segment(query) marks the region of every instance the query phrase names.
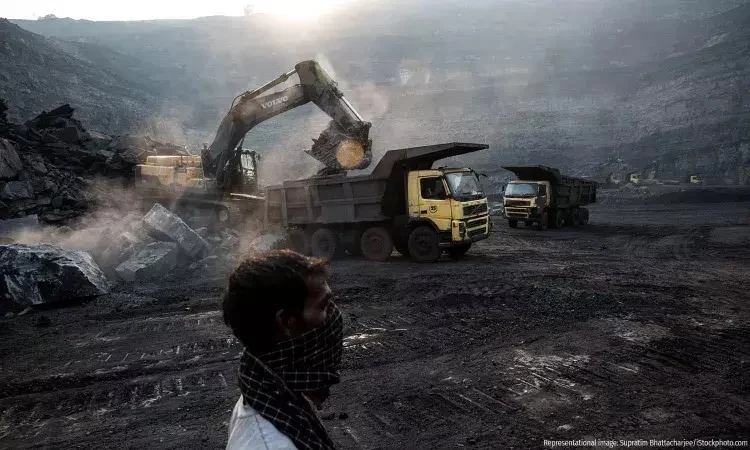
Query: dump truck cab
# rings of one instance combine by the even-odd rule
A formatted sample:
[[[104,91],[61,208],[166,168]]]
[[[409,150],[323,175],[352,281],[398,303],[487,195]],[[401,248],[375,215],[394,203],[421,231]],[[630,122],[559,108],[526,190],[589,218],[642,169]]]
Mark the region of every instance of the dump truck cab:
[[[476,172],[466,168],[440,168],[429,170],[415,170],[408,173],[408,183],[409,215],[412,225],[419,221],[426,221],[434,227],[440,237],[439,246],[446,249],[471,243],[488,237],[490,225],[488,215],[487,200]]]

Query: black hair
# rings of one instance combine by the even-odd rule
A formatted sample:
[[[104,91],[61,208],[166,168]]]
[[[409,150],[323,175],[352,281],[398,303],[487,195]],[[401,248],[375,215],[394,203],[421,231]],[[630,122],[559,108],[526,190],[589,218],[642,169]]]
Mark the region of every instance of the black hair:
[[[269,350],[275,342],[276,316],[279,311],[284,311],[294,314],[301,314],[308,296],[307,281],[310,277],[328,275],[327,261],[320,259],[307,257],[290,250],[277,250],[254,256],[242,262],[229,277],[228,287],[222,301],[224,322],[231,328],[234,334],[251,353],[259,354]]]

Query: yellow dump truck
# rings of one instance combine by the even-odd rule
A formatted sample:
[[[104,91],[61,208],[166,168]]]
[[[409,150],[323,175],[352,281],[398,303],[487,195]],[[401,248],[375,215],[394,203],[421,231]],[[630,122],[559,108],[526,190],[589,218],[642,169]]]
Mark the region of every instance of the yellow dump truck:
[[[535,222],[539,230],[546,230],[549,224],[555,228],[561,228],[566,225],[573,226],[588,224],[589,212],[585,205],[596,202],[597,183],[589,180],[564,176],[555,168],[536,165],[533,166],[503,166],[504,169],[514,172],[519,179],[509,182],[506,186],[503,197],[504,214],[511,228],[515,228],[519,222],[523,222],[526,226],[532,226]]]
[[[288,230],[292,246],[296,251],[332,260],[344,251],[374,261],[382,261],[388,258],[394,249],[418,262],[435,262],[444,251],[454,258],[460,258],[470,249],[473,243],[488,238],[491,226],[486,198],[476,172],[468,168],[433,168],[433,163],[441,159],[486,149],[488,145],[464,143],[450,143],[387,151],[370,175],[317,177],[287,182],[266,188],[264,216],[267,225],[281,225]]]

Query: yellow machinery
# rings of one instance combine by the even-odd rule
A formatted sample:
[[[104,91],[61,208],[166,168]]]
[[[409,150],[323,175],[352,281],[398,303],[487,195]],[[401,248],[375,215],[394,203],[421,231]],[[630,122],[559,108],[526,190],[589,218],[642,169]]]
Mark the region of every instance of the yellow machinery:
[[[447,143],[387,151],[370,175],[331,177],[319,177],[285,182],[281,185],[268,187],[264,218],[268,224],[278,224],[287,228],[295,250],[328,259],[333,258],[343,250],[372,261],[384,261],[394,250],[419,262],[434,262],[445,252],[454,258],[461,258],[474,243],[489,237],[491,223],[489,219],[487,198],[482,189],[477,173],[467,168],[432,168],[433,163],[441,159],[487,149],[488,145],[469,143]]]
[[[197,156],[149,156],[144,164],[139,166],[141,177],[149,177],[158,181],[159,185],[166,186],[203,187],[204,181],[202,167],[201,157]]]

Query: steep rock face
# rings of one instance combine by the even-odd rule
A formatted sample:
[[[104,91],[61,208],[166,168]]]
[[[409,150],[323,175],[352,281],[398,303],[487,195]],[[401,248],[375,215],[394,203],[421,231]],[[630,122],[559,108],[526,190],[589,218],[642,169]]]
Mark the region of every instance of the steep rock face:
[[[3,63],[0,67],[0,96],[8,101],[9,112],[17,119],[25,119],[40,109],[75,100],[77,106],[81,107],[86,122],[95,124],[98,128],[114,132],[122,132],[142,126],[152,111],[154,91],[149,91],[148,86],[140,85],[105,67],[98,66],[57,48],[56,41],[27,31],[4,19],[0,19],[0,59]]]
[[[57,246],[47,244],[33,245],[12,244],[0,246],[0,296],[0,304],[9,301],[13,303],[0,307],[6,309],[52,304],[102,295],[108,292],[109,286],[105,275],[101,272],[91,256],[87,252],[67,250]]]

